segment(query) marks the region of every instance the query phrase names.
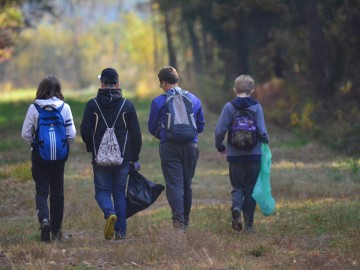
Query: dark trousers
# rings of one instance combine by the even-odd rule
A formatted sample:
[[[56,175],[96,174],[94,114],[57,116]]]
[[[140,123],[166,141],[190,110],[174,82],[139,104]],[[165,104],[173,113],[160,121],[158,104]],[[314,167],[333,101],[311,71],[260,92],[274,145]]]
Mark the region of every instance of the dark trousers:
[[[160,144],[160,154],[162,170],[166,184],[166,196],[172,211],[172,219],[174,223],[179,223],[189,226],[189,219],[192,203],[192,179],[194,175],[199,153],[197,144],[192,142],[184,144],[179,144],[171,142],[167,142]]]
[[[237,208],[243,211],[243,213],[246,225],[252,226],[254,218],[254,214],[256,205],[256,201],[252,197],[253,190],[257,180],[261,167],[261,162],[243,162],[241,163],[229,162],[229,174],[232,187],[232,208]]]
[[[36,151],[32,151],[32,175],[35,182],[36,194],[35,199],[39,222],[41,223],[43,219],[49,219],[53,233],[57,233],[61,230],[61,226],[63,218],[64,206],[64,175],[65,161],[46,161],[42,160]],[[48,198],[50,194],[50,213],[49,215]]]

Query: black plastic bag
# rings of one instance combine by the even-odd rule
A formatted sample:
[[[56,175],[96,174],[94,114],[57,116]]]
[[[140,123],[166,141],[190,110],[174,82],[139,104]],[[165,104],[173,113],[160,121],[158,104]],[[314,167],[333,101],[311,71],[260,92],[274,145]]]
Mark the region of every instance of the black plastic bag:
[[[128,218],[140,211],[144,210],[148,207],[153,203],[154,203],[161,193],[165,188],[163,185],[155,183],[150,180],[146,178],[137,171],[134,170],[129,173],[128,178],[127,197],[126,195],[127,210],[126,217]]]

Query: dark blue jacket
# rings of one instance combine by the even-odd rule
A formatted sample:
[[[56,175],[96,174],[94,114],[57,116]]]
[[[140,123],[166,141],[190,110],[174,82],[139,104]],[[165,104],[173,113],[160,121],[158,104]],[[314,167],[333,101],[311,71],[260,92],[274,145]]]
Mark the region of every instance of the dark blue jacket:
[[[161,143],[165,142],[165,130],[161,127],[165,126],[166,110],[165,106],[166,104],[166,94],[162,94],[154,98],[152,102],[149,116],[148,127],[149,132],[158,139],[159,139]],[[204,117],[202,109],[201,102],[194,94],[188,92],[187,96],[190,98],[193,104],[193,110],[197,127],[198,134],[199,133],[203,132],[205,123]],[[192,141],[198,143],[198,135]],[[173,91],[173,89],[180,90],[180,87],[176,87],[167,91]]]

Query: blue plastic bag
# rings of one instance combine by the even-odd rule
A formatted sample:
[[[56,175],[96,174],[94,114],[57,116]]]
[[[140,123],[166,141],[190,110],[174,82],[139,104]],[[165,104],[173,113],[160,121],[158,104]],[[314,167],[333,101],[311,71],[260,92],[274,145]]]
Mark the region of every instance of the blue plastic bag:
[[[271,215],[275,210],[275,201],[271,193],[270,175],[272,155],[268,144],[262,143],[261,145],[262,149],[261,168],[258,178],[253,191],[252,196],[259,206],[262,213],[266,216]]]

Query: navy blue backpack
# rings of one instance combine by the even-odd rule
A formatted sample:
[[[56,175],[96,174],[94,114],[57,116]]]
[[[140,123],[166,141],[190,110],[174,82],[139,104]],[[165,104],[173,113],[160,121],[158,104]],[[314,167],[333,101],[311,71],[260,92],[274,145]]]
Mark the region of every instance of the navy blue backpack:
[[[61,111],[64,105],[64,103],[57,109],[50,106],[41,107],[37,104],[34,104],[39,113],[38,120],[38,124],[37,128],[35,132],[35,140],[33,144],[35,150],[39,152],[41,158],[48,161],[65,160],[67,159],[69,151],[69,146],[67,140],[66,131],[63,118],[61,114]]]

